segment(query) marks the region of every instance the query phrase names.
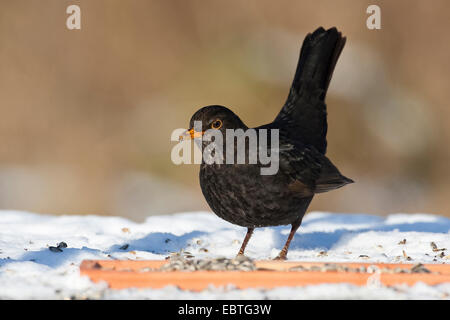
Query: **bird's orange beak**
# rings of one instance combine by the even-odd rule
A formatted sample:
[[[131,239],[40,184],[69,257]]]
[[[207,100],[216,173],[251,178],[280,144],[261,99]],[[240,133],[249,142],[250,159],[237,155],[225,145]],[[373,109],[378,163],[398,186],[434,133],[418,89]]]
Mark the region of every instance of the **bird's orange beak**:
[[[185,140],[189,140],[202,137],[204,135],[204,131],[202,131],[198,132],[193,129],[195,128],[193,128],[189,130],[186,130],[183,134],[179,136],[179,140],[181,141]]]

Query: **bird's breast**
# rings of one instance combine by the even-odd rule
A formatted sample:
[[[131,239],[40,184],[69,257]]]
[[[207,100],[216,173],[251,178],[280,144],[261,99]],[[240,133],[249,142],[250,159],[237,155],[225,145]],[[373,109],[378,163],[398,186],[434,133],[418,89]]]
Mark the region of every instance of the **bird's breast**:
[[[304,200],[288,187],[288,180],[281,173],[271,176],[260,175],[260,168],[256,165],[236,165],[216,164],[210,165],[202,164],[200,170],[200,185],[206,200],[213,212],[220,217],[232,223],[248,227],[254,227],[289,224],[297,218],[299,214],[305,214],[301,210]]]

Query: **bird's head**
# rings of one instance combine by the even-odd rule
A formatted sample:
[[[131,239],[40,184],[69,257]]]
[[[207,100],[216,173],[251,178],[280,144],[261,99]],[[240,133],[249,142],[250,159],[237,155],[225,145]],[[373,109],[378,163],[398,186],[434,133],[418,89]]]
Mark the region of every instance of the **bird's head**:
[[[225,137],[226,129],[247,129],[246,125],[241,120],[238,116],[229,109],[225,107],[217,105],[210,105],[212,106],[207,106],[200,109],[192,115],[189,125],[189,129],[179,138],[182,140],[198,138],[202,137],[208,129],[216,130],[220,130]]]

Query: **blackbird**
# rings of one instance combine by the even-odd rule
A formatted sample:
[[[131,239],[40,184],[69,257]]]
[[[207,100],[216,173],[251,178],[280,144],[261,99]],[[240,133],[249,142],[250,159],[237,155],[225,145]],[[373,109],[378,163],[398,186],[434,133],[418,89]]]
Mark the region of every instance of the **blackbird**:
[[[334,27],[327,30],[321,27],[305,37],[301,50],[294,78],[286,102],[273,122],[253,129],[278,129],[279,143],[278,153],[279,161],[279,168],[275,175],[262,175],[260,169],[264,166],[260,163],[229,164],[208,163],[203,160],[200,166],[200,184],[204,197],[214,213],[227,221],[247,228],[247,233],[238,254],[242,256],[255,228],[290,224],[292,228],[285,244],[276,259],[285,260],[291,242],[314,195],[336,189],[354,181],[342,175],[339,171],[325,155],[326,151],[327,117],[325,97],[335,66],[347,39]],[[193,124],[201,122],[202,128],[221,131],[226,140],[226,129],[241,129],[245,131],[249,129],[234,112],[224,106],[212,105],[201,108],[191,117],[189,129],[179,138],[186,139],[204,139],[205,130],[197,131]],[[199,145],[206,147],[203,140]],[[224,150],[222,157],[226,158]]]

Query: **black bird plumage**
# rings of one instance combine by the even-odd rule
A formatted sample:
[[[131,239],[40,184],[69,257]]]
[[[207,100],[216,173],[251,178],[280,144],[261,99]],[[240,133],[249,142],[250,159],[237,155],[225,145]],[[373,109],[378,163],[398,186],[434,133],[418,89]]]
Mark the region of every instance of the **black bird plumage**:
[[[308,34],[304,40],[293,82],[286,102],[278,115],[273,122],[254,129],[279,129],[279,169],[276,175],[260,175],[261,164],[210,164],[202,163],[200,169],[200,185],[207,202],[215,214],[231,223],[249,228],[239,254],[243,254],[254,228],[291,224],[292,228],[286,244],[277,258],[285,260],[290,242],[301,223],[303,217],[314,195],[339,188],[354,181],[343,176],[325,155],[326,151],[327,117],[325,97],[335,66],[346,40],[336,28],[326,30],[321,27],[312,33]],[[194,128],[194,121],[201,121],[203,128],[212,128],[220,126],[219,130],[225,135],[225,129],[249,129],[238,116],[226,107],[214,105],[201,108],[191,117],[190,130]],[[221,123],[214,125],[218,119]]]

